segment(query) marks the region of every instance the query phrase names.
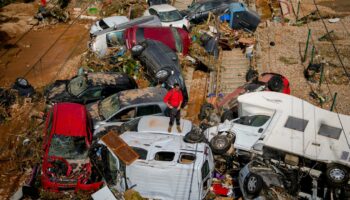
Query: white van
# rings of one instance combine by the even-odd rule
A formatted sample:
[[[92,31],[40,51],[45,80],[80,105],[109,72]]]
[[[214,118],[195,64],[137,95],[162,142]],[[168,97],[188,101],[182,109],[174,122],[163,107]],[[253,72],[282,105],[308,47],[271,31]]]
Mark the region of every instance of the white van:
[[[283,161],[287,164],[306,167],[321,171],[327,178],[330,185],[341,185],[345,183],[349,180],[350,161],[350,116],[340,114],[319,108],[307,102],[293,96],[274,92],[256,92],[244,94],[238,97],[239,107],[239,118],[230,121],[207,130],[206,135],[218,134],[221,130],[234,132],[235,137],[234,147],[237,153],[248,152],[250,155],[255,154],[261,155],[265,158]]]
[[[131,188],[139,192],[143,198],[160,199],[203,199],[209,192],[212,181],[212,174],[214,170],[214,163],[212,153],[209,146],[204,143],[189,144],[183,141],[183,136],[179,134],[168,134],[149,132],[126,132],[119,136],[123,140],[139,155],[138,159],[129,165],[124,164],[113,151],[116,147],[112,145],[106,145],[104,141],[109,140],[116,136],[114,132],[110,132],[102,138],[93,149],[94,155],[92,159],[97,165],[109,187],[118,191],[123,192]]]

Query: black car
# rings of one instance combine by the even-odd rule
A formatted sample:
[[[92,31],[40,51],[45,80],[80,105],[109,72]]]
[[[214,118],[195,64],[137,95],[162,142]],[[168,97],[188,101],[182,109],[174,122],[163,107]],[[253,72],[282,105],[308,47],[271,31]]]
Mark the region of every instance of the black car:
[[[70,80],[57,80],[45,90],[44,94],[46,98],[47,103],[68,102],[73,102],[78,103],[85,104],[99,100],[107,97],[120,91],[137,88],[137,84],[133,78],[125,74],[121,73],[105,73],[100,72],[96,73],[88,73],[83,75],[79,75],[74,77]]]
[[[174,52],[167,46],[161,42],[153,40],[145,40],[139,44],[134,46],[131,50],[134,57],[138,58],[146,69],[146,75],[152,84],[163,84],[167,90],[171,89],[176,82],[180,85],[183,94],[184,100],[182,106],[183,107],[187,104],[188,100],[188,95],[184,79],[183,79],[178,58],[175,52]]]
[[[229,8],[229,4],[235,1],[232,0],[210,0],[206,1],[201,1],[194,3],[189,6],[187,10],[180,11],[182,15],[187,17],[188,20],[192,23],[200,23],[206,20],[207,20],[208,16],[209,16],[209,12],[212,12],[214,14],[219,15],[223,13]]]

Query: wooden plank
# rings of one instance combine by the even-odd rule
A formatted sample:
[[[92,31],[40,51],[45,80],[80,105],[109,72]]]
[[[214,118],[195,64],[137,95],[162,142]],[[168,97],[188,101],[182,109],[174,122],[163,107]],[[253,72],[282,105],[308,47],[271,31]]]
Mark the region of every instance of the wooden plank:
[[[127,165],[129,165],[139,158],[139,155],[123,140],[118,135],[118,134],[113,131],[111,131],[109,132],[101,138],[101,139],[108,148],[123,162]]]

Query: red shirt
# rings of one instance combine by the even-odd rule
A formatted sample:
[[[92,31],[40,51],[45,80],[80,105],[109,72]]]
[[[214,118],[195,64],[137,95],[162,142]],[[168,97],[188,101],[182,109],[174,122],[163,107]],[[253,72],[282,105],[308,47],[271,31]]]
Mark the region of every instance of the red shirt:
[[[180,90],[170,89],[172,90],[168,91],[164,98],[164,102],[167,103],[168,103],[173,107],[178,107],[183,100],[182,92]]]

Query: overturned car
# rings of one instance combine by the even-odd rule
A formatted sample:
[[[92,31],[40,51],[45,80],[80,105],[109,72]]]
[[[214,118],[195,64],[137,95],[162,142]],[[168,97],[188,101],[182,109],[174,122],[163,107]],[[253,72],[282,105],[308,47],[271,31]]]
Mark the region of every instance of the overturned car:
[[[93,102],[107,97],[111,95],[120,91],[137,88],[137,85],[134,79],[126,74],[120,73],[108,73],[98,72],[96,73],[88,73],[83,75],[79,75],[74,77],[70,80],[57,80],[44,91],[44,93],[47,103],[67,102],[71,102],[84,104]]]
[[[181,107],[183,107],[187,104],[188,100],[188,95],[186,86],[183,77],[181,73],[181,69],[177,55],[167,46],[161,42],[153,40],[146,40],[139,44],[134,46],[131,50],[134,57],[138,58],[145,67],[146,75],[153,84],[164,84],[165,88],[171,89],[175,83],[179,83],[183,96],[184,100]]]

